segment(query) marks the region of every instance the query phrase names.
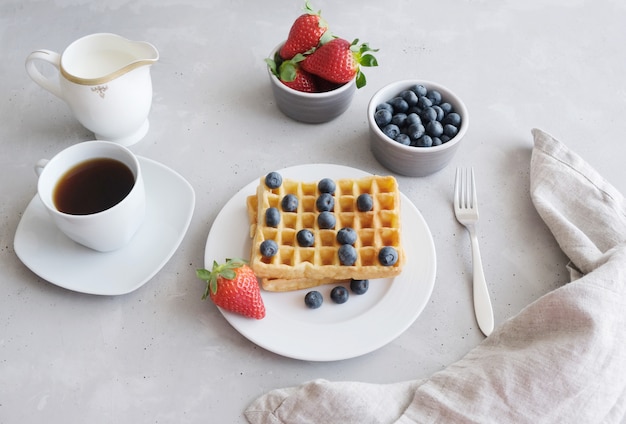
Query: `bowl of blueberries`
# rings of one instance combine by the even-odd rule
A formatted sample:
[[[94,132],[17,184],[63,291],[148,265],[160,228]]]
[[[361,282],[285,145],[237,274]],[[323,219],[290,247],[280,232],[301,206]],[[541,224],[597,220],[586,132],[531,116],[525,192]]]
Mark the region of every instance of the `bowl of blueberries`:
[[[388,169],[399,174],[412,177],[420,177],[432,174],[444,168],[454,156],[468,128],[469,118],[467,108],[461,99],[447,88],[434,82],[419,80],[404,80],[389,84],[375,93],[368,104],[367,113],[370,132],[370,144],[372,152],[378,161]]]

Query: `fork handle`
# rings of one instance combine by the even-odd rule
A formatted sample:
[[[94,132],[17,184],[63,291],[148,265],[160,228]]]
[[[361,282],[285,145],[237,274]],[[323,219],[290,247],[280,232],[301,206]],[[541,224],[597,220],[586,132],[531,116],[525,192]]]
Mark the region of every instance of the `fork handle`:
[[[477,237],[474,231],[470,231],[471,244],[472,248],[473,276],[473,299],[475,314],[479,327],[483,333],[488,337],[493,330],[494,326],[494,319],[492,307],[484,273],[482,263],[478,241]]]

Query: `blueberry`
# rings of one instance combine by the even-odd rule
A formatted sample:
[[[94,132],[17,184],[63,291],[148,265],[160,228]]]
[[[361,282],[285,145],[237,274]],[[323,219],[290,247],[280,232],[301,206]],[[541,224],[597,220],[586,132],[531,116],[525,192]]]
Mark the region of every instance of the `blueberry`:
[[[443,143],[444,143],[448,142],[451,138],[444,133],[445,134],[441,136],[440,139],[442,142]]]
[[[418,84],[411,87],[411,90],[415,92],[418,97],[422,96],[426,96],[428,91],[425,86],[421,85],[422,84]]]
[[[267,257],[271,257],[277,254],[278,250],[278,246],[276,242],[274,240],[268,239],[262,242],[260,246],[260,252],[262,256]]]
[[[426,133],[432,137],[438,137],[442,135],[444,131],[442,124],[438,121],[432,121],[426,124]]]
[[[391,122],[399,127],[402,127],[406,125],[407,115],[404,113],[399,113],[392,116]]]
[[[447,114],[443,120],[442,119],[442,124],[450,124],[459,127],[461,123],[461,117],[458,113],[454,112],[450,112],[452,113]]]
[[[398,253],[395,248],[388,246],[384,246],[379,252],[378,256],[380,263],[384,266],[391,266],[395,264],[398,260]]]
[[[368,194],[367,193],[363,193],[357,197],[357,206],[358,210],[362,212],[366,212],[372,210],[373,206],[373,201],[372,197]]]
[[[390,104],[386,102],[379,104],[376,107],[376,111],[381,110],[387,110],[392,113],[393,113],[393,106]]]
[[[437,120],[437,111],[433,108],[435,107],[428,107],[424,108],[421,115],[422,121],[427,123],[433,121]]]
[[[309,230],[307,229],[303,229],[299,231],[298,232],[296,236],[298,243],[301,247],[310,247],[314,245],[314,241],[315,241],[313,233]]]
[[[410,137],[407,134],[401,133],[396,137],[395,141],[401,144],[406,145],[410,145],[411,141]]]
[[[453,111],[453,108],[451,104],[447,102],[443,102],[439,104],[439,107],[443,110],[444,114],[447,114]]]
[[[436,90],[429,90],[426,96],[431,100],[434,105],[440,104],[442,99],[442,96],[440,92]]]
[[[357,238],[357,233],[353,228],[349,227],[345,227],[338,230],[336,238],[338,243],[342,245],[352,245],[356,242]]]
[[[418,100],[418,106],[421,108],[431,107],[433,105],[431,100],[425,96],[420,96]]]
[[[407,133],[412,140],[416,140],[423,136],[425,133],[425,127],[421,124],[413,124],[408,127],[407,132]]]
[[[399,133],[400,135],[400,130],[398,126],[394,124],[390,124],[382,128],[382,132],[388,137],[395,140],[398,135]]]
[[[350,283],[350,288],[352,292],[358,295],[362,295],[362,294],[366,293],[369,287],[369,280],[365,279],[366,280],[356,280],[352,279]]]
[[[432,145],[432,139],[429,135],[425,134],[419,138],[415,141],[415,145],[418,147],[431,147]]]
[[[418,101],[418,97],[414,91],[409,90],[405,90],[400,93],[400,97],[404,99],[407,103],[409,106],[413,106],[417,105]]]
[[[437,137],[432,137],[432,146],[437,146],[443,144],[441,138]]]
[[[383,109],[376,111],[374,114],[374,119],[377,125],[381,128],[387,125],[392,121],[392,117],[393,115],[391,111],[384,109]]]
[[[318,210],[318,211],[322,212],[327,211],[332,211],[334,207],[334,202],[335,200],[332,194],[328,193],[321,193],[316,200],[316,206]]]
[[[338,304],[342,304],[348,301],[349,296],[349,292],[348,291],[345,287],[341,286],[337,286],[337,287],[332,288],[330,296],[333,301]]]
[[[407,115],[406,124],[408,126],[413,125],[422,124],[422,121],[420,117],[420,114],[416,113],[411,113]]]
[[[266,210],[265,217],[265,222],[267,226],[272,227],[277,227],[280,222],[280,213],[278,209],[274,207],[271,207]]]
[[[282,175],[277,172],[274,171],[267,174],[265,179],[265,183],[268,188],[273,189],[280,187],[282,183]]]
[[[323,302],[323,298],[322,294],[318,291],[309,291],[305,296],[304,301],[306,306],[312,309],[315,309],[320,308]]]
[[[458,131],[458,128],[455,126],[450,124],[446,124],[443,128],[443,134],[444,134],[449,137],[452,138],[457,135]]]
[[[331,229],[335,228],[336,223],[336,219],[334,214],[330,212],[326,211],[322,212],[318,215],[318,225],[320,229]]]
[[[396,113],[402,113],[406,112],[409,108],[408,104],[403,98],[398,96],[399,97],[395,97],[389,101],[387,102],[392,105],[395,114]]]
[[[283,197],[283,198],[281,202],[282,209],[286,212],[294,212],[297,210],[298,204],[298,198],[293,194],[288,194]]]
[[[439,106],[437,105],[435,105],[431,108],[434,109],[436,112],[436,120],[441,121],[445,115],[445,113],[443,109]]]
[[[356,250],[353,246],[348,244],[343,244],[338,250],[338,257],[341,265],[350,266],[356,262],[357,258],[357,254]]]
[[[324,178],[318,182],[318,189],[320,193],[327,193],[334,194],[336,188],[336,184],[335,183],[332,179],[328,178]]]

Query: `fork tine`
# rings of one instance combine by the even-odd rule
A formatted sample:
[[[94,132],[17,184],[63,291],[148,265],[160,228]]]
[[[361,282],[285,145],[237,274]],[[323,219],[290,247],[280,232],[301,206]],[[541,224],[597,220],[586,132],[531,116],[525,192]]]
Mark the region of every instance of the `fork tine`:
[[[462,183],[462,208],[466,209],[470,207],[470,181],[468,178],[468,169],[463,167],[461,179]]]
[[[461,168],[456,168],[455,182],[454,203],[454,207],[455,209],[459,209],[461,200],[461,182],[460,180]]]
[[[454,207],[457,209],[472,209],[477,210],[477,194],[475,182],[475,176],[473,167],[468,168],[458,167],[456,170],[455,180]]]
[[[470,171],[470,184],[469,189],[471,194],[471,204],[472,205],[468,206],[474,209],[477,210],[477,194],[475,182],[474,171],[473,166]],[[468,196],[468,200],[469,198],[470,196]]]
[[[468,169],[460,167],[456,169],[455,184],[455,188],[454,205],[456,209],[465,209],[471,207],[470,202],[470,196],[473,194],[469,186],[472,182],[468,176]]]

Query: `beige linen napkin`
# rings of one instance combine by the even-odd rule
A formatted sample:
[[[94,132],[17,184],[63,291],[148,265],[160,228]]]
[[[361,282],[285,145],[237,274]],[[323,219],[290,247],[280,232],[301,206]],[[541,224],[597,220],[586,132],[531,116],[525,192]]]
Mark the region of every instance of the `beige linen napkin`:
[[[491,335],[459,361],[426,379],[386,385],[318,380],[295,387],[271,391],[254,401],[244,413],[250,424],[364,423],[621,423],[626,415],[626,205],[624,197],[578,156],[548,134],[536,129],[532,131],[535,143],[531,161],[531,196],[537,210],[570,260],[569,268],[572,281],[547,294],[495,329]]]

